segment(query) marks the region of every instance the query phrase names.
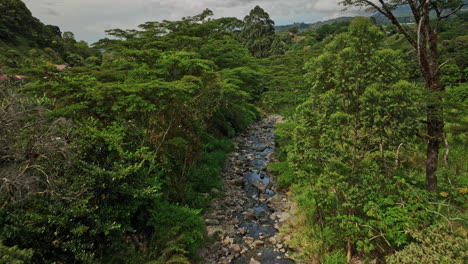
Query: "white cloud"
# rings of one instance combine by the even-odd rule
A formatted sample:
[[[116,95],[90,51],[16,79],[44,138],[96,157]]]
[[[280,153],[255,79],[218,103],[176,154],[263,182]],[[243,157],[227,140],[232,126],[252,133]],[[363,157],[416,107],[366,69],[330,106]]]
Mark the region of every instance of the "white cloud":
[[[215,17],[237,17],[241,19],[257,4],[266,10],[277,25],[295,22],[311,22],[351,14],[340,12],[344,8],[338,5],[339,0],[291,0],[287,1],[281,0],[23,0],[35,16],[45,23],[59,26],[64,31],[71,31],[75,33],[76,38],[92,42],[104,37],[104,29],[117,28],[127,29],[134,28],[147,21],[176,20],[182,17],[196,15],[206,8],[210,8],[215,13]]]

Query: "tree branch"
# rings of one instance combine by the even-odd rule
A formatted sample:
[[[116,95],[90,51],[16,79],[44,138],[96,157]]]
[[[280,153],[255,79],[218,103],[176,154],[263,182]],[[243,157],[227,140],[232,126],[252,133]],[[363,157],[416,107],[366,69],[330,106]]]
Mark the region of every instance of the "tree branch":
[[[445,166],[448,167],[448,158],[450,151],[449,143],[447,139],[444,134],[444,138],[443,138],[445,145],[444,162]]]
[[[371,2],[366,0],[365,2],[377,9],[377,10],[388,18],[399,30],[407,39],[414,48],[417,49],[417,43],[402,26],[392,12],[387,6],[384,2],[383,0],[379,0],[382,6],[382,8],[378,8],[377,5]]]
[[[465,4],[462,4],[455,9],[453,11],[446,15],[438,17],[439,22],[442,19],[446,19],[453,15],[459,11],[465,6],[468,5],[468,3],[463,3]],[[441,14],[443,11],[444,10],[441,10]]]

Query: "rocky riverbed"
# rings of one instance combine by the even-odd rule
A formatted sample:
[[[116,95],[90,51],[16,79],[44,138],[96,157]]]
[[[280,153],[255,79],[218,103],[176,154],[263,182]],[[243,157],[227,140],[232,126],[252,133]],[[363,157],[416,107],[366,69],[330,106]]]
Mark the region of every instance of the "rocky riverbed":
[[[229,157],[222,175],[224,187],[224,197],[213,201],[211,208],[205,216],[208,235],[214,237],[215,241],[205,248],[201,250],[199,256],[203,263],[232,263],[236,264],[277,263],[295,263],[288,257],[290,252],[283,242],[289,238],[279,236],[279,228],[291,218],[290,209],[291,205],[285,194],[278,191],[273,180],[266,169],[266,165],[274,160],[274,124],[281,121],[281,116],[269,116],[250,126],[247,131],[235,138],[236,150]]]

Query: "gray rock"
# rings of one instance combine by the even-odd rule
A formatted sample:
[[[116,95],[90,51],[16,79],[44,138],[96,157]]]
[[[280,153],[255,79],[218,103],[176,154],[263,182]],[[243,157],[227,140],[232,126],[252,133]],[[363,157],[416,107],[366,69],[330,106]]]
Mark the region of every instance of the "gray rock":
[[[254,238],[249,236],[245,236],[244,238],[243,236],[243,241],[244,239],[245,243],[250,244],[254,242]]]
[[[264,241],[260,240],[257,240],[253,242],[252,245],[252,246],[256,248],[264,245]]]
[[[228,237],[227,237],[223,240],[223,244],[227,246],[233,244],[234,240],[234,238]]]
[[[246,234],[247,230],[246,228],[239,228],[238,231],[239,229],[239,233],[243,235]]]
[[[270,237],[268,241],[272,244],[276,244],[277,242],[276,238],[274,237]]]
[[[261,264],[261,263],[253,258],[251,258],[249,264]]]
[[[264,183],[261,181],[256,181],[253,183],[251,184],[256,188],[262,193],[264,193],[268,186],[268,185]]]
[[[244,218],[247,220],[257,220],[257,217],[253,214],[249,212],[244,212],[243,215],[244,213]]]
[[[279,217],[279,222],[283,222],[289,219],[290,217],[291,219],[291,214],[287,212],[280,212],[282,213],[277,213],[278,219]]]
[[[219,220],[215,219],[205,219],[205,223],[209,225],[218,225],[220,224]]]
[[[241,248],[238,244],[233,244],[232,246],[231,244],[230,250],[232,254],[240,253],[242,249]]]
[[[229,180],[229,184],[231,184],[237,186],[243,186],[245,185],[245,181],[242,179],[235,179],[230,181]]]

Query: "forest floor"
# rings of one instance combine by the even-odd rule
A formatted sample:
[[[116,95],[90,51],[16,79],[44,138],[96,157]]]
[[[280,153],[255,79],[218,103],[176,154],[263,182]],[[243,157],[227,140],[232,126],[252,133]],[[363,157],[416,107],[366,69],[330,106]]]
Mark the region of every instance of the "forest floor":
[[[275,182],[266,168],[269,163],[274,161],[274,150],[275,146],[274,127],[275,123],[283,121],[280,116],[274,115],[262,119],[248,128],[246,132],[237,136],[234,140],[236,145],[236,150],[229,156],[222,174],[224,193],[222,197],[213,201],[210,209],[204,217],[207,228],[207,232],[210,237],[214,238],[210,245],[200,251],[199,256],[201,262],[209,264],[215,263],[254,264],[260,263],[277,264],[295,263],[289,257],[290,252],[283,242],[289,240],[288,236],[280,236],[279,231],[280,227],[292,218],[291,209],[291,203],[285,194],[277,190]]]

